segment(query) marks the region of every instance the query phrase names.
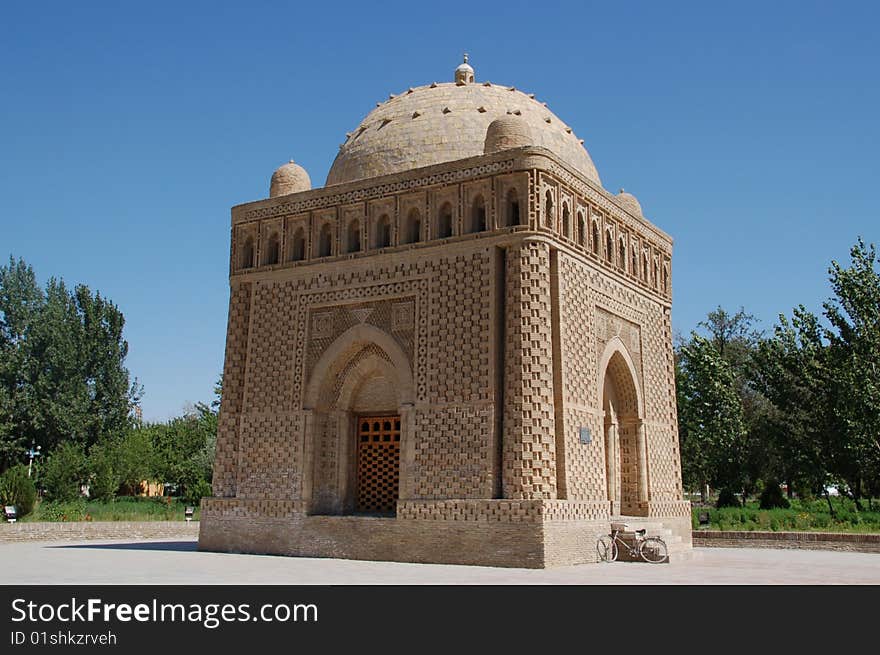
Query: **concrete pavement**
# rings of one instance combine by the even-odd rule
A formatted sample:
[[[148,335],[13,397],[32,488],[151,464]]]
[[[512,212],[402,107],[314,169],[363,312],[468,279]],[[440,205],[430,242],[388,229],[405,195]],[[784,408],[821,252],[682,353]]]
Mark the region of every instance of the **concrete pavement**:
[[[693,560],[661,565],[633,563],[594,564],[539,570],[266,556],[197,552],[195,541],[121,541],[55,542],[24,542],[0,544],[0,557],[5,564],[0,567],[0,584],[291,584],[295,585],[396,584],[716,584],[880,584],[880,554],[821,551],[726,548],[699,548]]]

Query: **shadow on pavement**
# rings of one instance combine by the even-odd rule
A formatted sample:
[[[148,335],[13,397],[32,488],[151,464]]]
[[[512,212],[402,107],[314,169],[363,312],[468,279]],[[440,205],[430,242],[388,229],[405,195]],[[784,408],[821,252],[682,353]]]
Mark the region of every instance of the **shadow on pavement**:
[[[89,544],[90,543],[47,546],[48,548],[71,549],[103,549],[165,551],[197,551],[197,543],[194,539],[193,541],[153,542],[127,543],[101,543]]]

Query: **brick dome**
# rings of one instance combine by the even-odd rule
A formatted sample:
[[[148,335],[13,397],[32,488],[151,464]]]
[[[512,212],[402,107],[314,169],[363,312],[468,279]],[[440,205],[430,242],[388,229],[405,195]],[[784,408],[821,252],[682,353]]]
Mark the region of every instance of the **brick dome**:
[[[270,198],[306,191],[311,189],[311,183],[310,178],[306,170],[291,160],[288,163],[281,166],[273,173],[270,184]]]
[[[615,197],[616,202],[631,214],[638,217],[643,217],[643,214],[641,206],[639,202],[635,196],[629,193],[625,192],[625,190],[621,188],[619,192]]]
[[[547,148],[591,181],[601,185],[598,173],[586,149],[571,129],[543,104],[535,100],[533,96],[510,87],[481,82],[465,82],[457,72],[458,82],[439,83],[413,88],[382,103],[367,115],[356,129],[348,134],[337,155],[326,180],[327,186],[389,174],[484,154],[488,127],[493,120],[509,114],[523,121],[529,130],[532,145]]]
[[[512,148],[534,145],[534,141],[528,123],[519,116],[512,114],[508,114],[492,121],[487,129],[484,145],[484,153],[489,154]]]

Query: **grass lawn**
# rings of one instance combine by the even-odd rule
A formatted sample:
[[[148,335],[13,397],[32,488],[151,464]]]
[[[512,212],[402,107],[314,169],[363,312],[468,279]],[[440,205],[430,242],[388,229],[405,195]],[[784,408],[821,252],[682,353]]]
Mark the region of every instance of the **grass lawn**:
[[[699,513],[709,511],[709,526],[703,526],[713,530],[764,531],[810,531],[856,533],[880,533],[880,503],[874,499],[871,510],[867,500],[862,501],[863,511],[857,511],[854,502],[848,498],[832,497],[836,517],[832,518],[826,500],[822,499],[810,500],[792,500],[790,509],[760,510],[757,501],[747,503],[745,507],[737,508],[728,508],[702,507],[694,505],[692,513],[692,525],[695,530],[699,528]]]
[[[120,497],[108,502],[82,500],[61,503],[41,501],[37,504],[34,511],[20,520],[26,522],[98,521],[184,521],[186,503],[176,498],[160,497],[155,498],[137,497]],[[195,505],[193,520],[199,521],[199,506]]]

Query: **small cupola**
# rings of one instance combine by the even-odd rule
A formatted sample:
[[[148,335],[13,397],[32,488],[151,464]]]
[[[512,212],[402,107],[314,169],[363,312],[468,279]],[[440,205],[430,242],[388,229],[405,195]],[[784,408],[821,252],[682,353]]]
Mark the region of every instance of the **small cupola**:
[[[308,174],[304,168],[290,160],[289,163],[285,164],[280,167],[273,173],[270,184],[270,198],[306,191],[311,189],[311,182]]]
[[[463,63],[458,66],[455,70],[454,79],[455,83],[460,85],[474,83],[475,79],[474,74],[474,70],[468,63],[468,54],[464,52],[463,59]]]

